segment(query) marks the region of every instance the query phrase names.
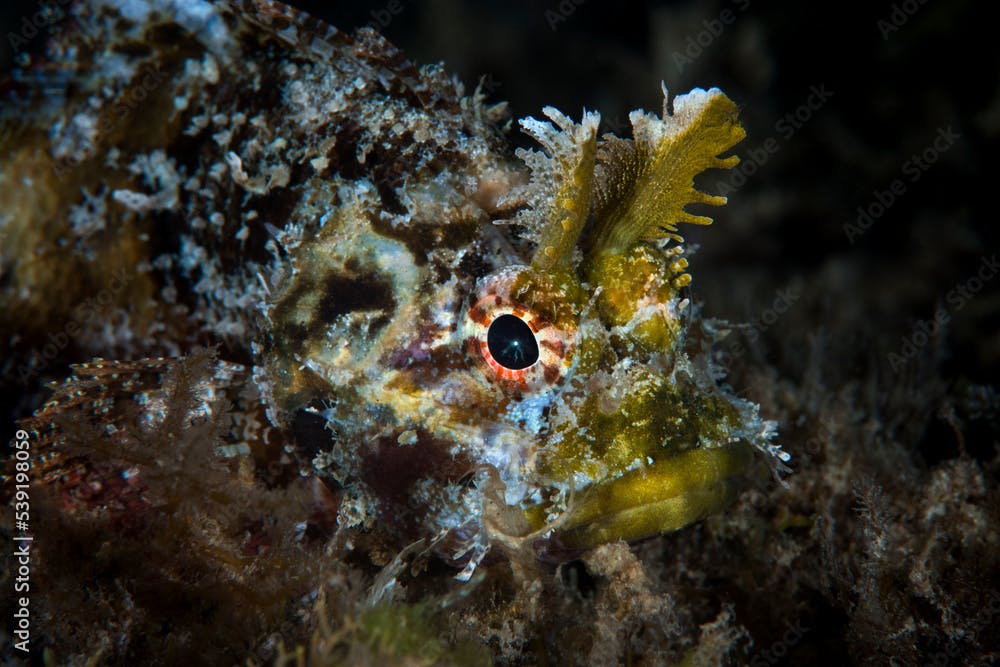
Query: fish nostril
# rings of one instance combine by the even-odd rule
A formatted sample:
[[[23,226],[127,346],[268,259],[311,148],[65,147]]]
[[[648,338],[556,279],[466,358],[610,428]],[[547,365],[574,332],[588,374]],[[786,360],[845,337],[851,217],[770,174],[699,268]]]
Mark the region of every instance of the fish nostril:
[[[525,321],[513,314],[506,314],[498,317],[491,323],[487,336],[487,342],[490,354],[501,366],[513,370],[518,370],[526,368],[534,364],[539,359],[539,349],[534,333]]]

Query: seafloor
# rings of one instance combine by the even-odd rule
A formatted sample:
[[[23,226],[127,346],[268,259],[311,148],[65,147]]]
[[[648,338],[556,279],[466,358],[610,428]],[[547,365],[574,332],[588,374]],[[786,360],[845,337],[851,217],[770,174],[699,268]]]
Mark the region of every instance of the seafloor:
[[[576,115],[582,107],[601,110],[609,130],[622,131],[630,108],[658,108],[661,78],[675,91],[716,84],[738,103],[749,136],[739,148],[743,164],[720,182],[730,199],[711,227],[688,233],[697,244],[694,295],[708,315],[741,324],[720,348],[732,386],[779,423],[780,443],[793,456],[786,486],[773,483],[746,492],[731,509],[675,533],[633,544],[607,545],[559,567],[527,560],[492,562],[472,584],[458,584],[449,568],[432,559],[399,569],[398,605],[358,611],[379,568],[356,554],[341,559],[336,543],[326,548],[327,595],[287,616],[285,602],[323,553],[280,552],[280,567],[234,578],[224,571],[200,569],[198,554],[176,553],[168,533],[142,544],[110,542],[97,526],[49,523],[50,558],[38,577],[36,644],[56,664],[242,664],[291,660],[296,644],[309,664],[802,664],[983,665],[1000,663],[1000,393],[1000,249],[995,201],[1000,125],[1000,74],[994,25],[982,16],[983,2],[871,2],[861,11],[834,4],[730,2],[484,2],[394,0],[331,8],[317,1],[300,6],[343,28],[373,22],[416,62],[440,61],[468,83],[484,75],[493,100],[509,100],[514,118],[535,114],[547,103]],[[25,392],[15,380],[9,359],[0,385],[4,436],[45,399],[41,381],[65,376],[69,357]],[[8,628],[13,569],[4,559],[2,607]],[[227,489],[212,502],[283,503],[274,494],[248,500]],[[15,7],[4,6],[5,20],[19,21]],[[16,657],[4,633],[3,657]]]

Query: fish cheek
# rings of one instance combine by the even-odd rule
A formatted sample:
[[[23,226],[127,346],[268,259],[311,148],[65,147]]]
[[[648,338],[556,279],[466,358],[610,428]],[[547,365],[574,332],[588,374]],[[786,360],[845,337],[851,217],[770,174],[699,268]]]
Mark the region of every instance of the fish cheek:
[[[418,535],[424,526],[427,513],[441,508],[425,507],[415,499],[423,495],[417,492],[419,485],[441,487],[459,483],[474,467],[462,453],[453,454],[453,443],[448,440],[436,437],[424,429],[402,431],[377,438],[362,456],[360,471],[361,478],[374,496],[379,499],[380,518],[398,529],[403,535],[411,537]]]
[[[301,274],[276,298],[270,313],[270,333],[265,342],[274,402],[280,410],[287,413],[314,399],[336,391],[336,387],[331,385],[331,377],[338,372],[353,373],[361,368],[365,356],[377,342],[397,311],[397,303],[390,278],[349,259],[343,266],[331,267],[322,272]]]

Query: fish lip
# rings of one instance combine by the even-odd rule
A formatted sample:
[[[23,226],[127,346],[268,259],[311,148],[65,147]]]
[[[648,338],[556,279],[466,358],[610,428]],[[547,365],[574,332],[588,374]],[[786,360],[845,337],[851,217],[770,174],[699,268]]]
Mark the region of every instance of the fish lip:
[[[689,450],[663,459],[615,478],[593,485],[571,501],[571,505],[557,521],[549,535],[538,541],[535,548],[542,560],[563,559],[603,544],[620,540],[635,542],[661,534],[676,531],[723,509],[733,502],[746,485],[754,459],[753,448],[748,443],[738,442],[723,447]],[[535,523],[539,513],[535,508]]]

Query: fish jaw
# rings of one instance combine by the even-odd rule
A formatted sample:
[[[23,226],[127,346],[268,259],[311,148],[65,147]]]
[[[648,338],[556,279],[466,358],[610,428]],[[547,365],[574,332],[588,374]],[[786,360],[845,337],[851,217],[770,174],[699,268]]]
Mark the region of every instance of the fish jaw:
[[[690,450],[659,461],[588,489],[572,501],[549,540],[547,551],[584,550],[618,540],[632,542],[663,533],[675,531],[725,508],[736,499],[752,467],[754,457],[751,445],[741,443],[725,448]],[[529,522],[539,529],[543,522],[544,508],[538,507],[525,512]]]

